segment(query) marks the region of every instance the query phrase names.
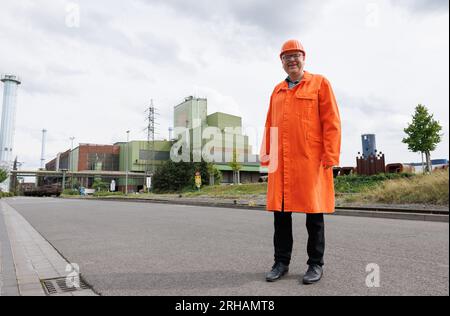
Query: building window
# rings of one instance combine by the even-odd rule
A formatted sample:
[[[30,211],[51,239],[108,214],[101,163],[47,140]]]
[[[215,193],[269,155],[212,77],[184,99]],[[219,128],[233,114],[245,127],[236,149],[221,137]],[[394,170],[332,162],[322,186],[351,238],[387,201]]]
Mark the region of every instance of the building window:
[[[119,169],[119,155],[106,153],[89,153],[88,156],[88,170],[114,171],[118,171]]]
[[[155,151],[154,153],[155,161],[165,161],[170,159],[170,152],[164,151]],[[152,151],[150,150],[140,150],[139,153],[139,160],[146,160],[144,161],[152,160],[153,158]]]

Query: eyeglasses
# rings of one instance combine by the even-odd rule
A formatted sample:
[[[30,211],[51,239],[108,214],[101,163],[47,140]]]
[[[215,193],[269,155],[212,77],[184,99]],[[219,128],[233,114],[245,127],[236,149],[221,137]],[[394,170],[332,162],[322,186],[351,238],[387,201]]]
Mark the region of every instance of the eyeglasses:
[[[300,53],[295,53],[297,54],[284,55],[282,56],[282,60],[284,61],[288,61],[292,59],[296,60],[301,59],[304,55]]]

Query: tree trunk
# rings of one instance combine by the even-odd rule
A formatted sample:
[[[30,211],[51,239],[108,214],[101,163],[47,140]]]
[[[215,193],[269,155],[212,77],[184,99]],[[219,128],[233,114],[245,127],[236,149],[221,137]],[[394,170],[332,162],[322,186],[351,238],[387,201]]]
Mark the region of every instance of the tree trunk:
[[[425,153],[421,152],[422,164],[422,173],[425,174],[426,170],[425,170],[424,155],[424,154]]]
[[[429,174],[432,173],[432,169],[431,156],[429,151],[426,152],[426,157],[427,171]]]

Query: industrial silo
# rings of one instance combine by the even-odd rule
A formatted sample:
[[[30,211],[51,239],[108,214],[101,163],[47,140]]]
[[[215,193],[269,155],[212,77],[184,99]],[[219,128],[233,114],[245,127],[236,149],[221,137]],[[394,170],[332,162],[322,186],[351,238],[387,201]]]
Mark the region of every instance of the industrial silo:
[[[376,135],[372,134],[364,134],[366,135],[362,135],[362,144],[363,154],[364,158],[367,158],[371,156],[376,156],[377,154],[376,139]]]

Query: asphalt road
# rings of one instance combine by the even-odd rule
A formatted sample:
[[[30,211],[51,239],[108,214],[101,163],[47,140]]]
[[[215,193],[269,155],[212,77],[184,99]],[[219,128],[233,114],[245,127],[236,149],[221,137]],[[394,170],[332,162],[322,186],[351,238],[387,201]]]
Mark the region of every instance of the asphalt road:
[[[69,261],[79,265],[84,278],[102,295],[224,295],[228,296],[243,295],[255,296],[304,295],[449,295],[449,223],[440,223],[353,217],[326,216],[326,237],[327,241],[326,262],[324,279],[318,284],[310,286],[302,285],[299,281],[306,269],[306,240],[305,215],[299,214],[294,217],[294,254],[290,274],[284,279],[276,283],[265,283],[264,276],[273,263],[273,214],[261,211],[157,204],[96,201],[67,200],[48,198],[17,198],[6,201],[18,211]],[[366,265],[376,263],[380,269],[380,288],[369,288],[366,284]]]

